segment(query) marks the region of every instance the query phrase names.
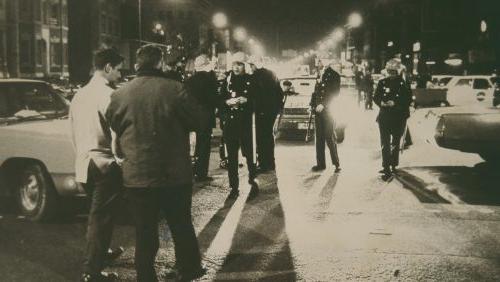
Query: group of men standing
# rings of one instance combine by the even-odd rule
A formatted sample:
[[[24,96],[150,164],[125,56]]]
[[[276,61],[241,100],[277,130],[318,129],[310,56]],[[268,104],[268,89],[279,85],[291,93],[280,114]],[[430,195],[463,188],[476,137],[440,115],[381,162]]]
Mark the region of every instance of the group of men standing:
[[[207,56],[201,55],[195,59],[195,73],[184,80],[182,76],[165,71],[162,49],[153,45],[145,45],[136,52],[136,77],[116,90],[113,86],[121,77],[120,71],[124,59],[114,48],[97,51],[94,57],[95,72],[90,82],[75,95],[70,108],[70,117],[73,141],[76,153],[76,180],[82,184],[91,199],[87,233],[87,251],[82,281],[114,281],[118,278],[116,273],[102,272],[107,263],[121,254],[124,248],[109,250],[113,228],[113,223],[118,213],[119,199],[124,197],[133,216],[136,228],[135,265],[138,281],[158,281],[154,263],[159,246],[158,227],[160,214],[164,215],[174,241],[176,261],[175,269],[166,275],[181,281],[189,281],[205,274],[191,216],[191,208],[193,175],[197,181],[209,180],[208,171],[212,130],[215,126],[215,111],[219,112],[224,130],[223,134],[227,151],[230,198],[236,198],[239,194],[239,148],[246,159],[249,172],[250,197],[256,196],[260,190],[255,180],[257,173],[275,169],[273,127],[276,117],[282,106],[283,93],[276,77],[272,72],[259,66],[257,62],[251,62],[252,75],[246,73],[243,59],[235,59],[220,88],[212,65]],[[196,131],[196,160],[193,172],[190,156],[189,134]]]

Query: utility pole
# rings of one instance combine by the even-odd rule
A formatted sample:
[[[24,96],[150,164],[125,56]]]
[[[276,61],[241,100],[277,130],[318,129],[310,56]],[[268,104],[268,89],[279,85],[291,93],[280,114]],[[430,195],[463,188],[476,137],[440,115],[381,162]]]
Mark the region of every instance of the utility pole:
[[[59,16],[60,34],[60,38],[61,58],[61,78],[64,77],[64,63],[65,59],[64,40],[64,31],[63,26],[64,28],[63,9],[63,0],[59,0]]]

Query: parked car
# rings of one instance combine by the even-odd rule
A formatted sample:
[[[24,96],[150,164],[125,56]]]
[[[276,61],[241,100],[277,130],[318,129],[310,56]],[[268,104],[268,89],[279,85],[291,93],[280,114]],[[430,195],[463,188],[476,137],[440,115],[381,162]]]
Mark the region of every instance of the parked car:
[[[436,128],[435,139],[438,145],[444,148],[479,154],[485,161],[499,163],[500,159],[500,109],[491,107],[487,109],[480,107],[476,107],[474,111],[464,112],[459,112],[442,114],[439,119]]]
[[[453,77],[457,77],[456,76],[450,75],[433,75],[432,78],[432,83],[434,86],[434,88],[446,88],[448,84],[452,79]]]
[[[492,81],[491,80],[492,76],[458,76],[451,79],[447,86],[447,99],[450,104],[454,106],[466,106],[481,103],[490,106],[493,102],[493,94],[494,90]]]
[[[275,125],[275,129],[278,138],[283,137],[290,137],[297,139],[305,140],[308,127],[310,136],[309,140],[313,140],[314,132],[314,118],[309,119],[309,105],[316,83],[316,79],[313,75],[306,77],[295,77],[280,79],[282,85],[284,81],[289,81],[292,83],[292,87],[294,94],[287,96],[283,111],[282,116],[278,118]],[[344,138],[344,134],[345,124],[341,124],[339,123],[336,128],[337,142],[341,143]]]
[[[34,80],[12,79],[1,79],[0,85],[0,195],[14,197],[22,215],[35,221],[51,219],[56,213],[59,205],[65,197],[84,196],[84,191],[74,180],[74,154],[71,142],[70,125],[67,119],[69,103],[60,93],[52,88],[48,83]]]

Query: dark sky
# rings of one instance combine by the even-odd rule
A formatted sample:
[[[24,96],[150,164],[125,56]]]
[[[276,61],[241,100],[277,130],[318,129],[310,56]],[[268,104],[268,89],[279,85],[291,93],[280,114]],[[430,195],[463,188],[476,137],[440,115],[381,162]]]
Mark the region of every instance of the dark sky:
[[[312,47],[316,42],[331,32],[336,26],[345,24],[348,16],[352,11],[361,11],[365,0],[304,0],[300,1],[294,0],[211,0],[216,10],[224,12],[228,15],[230,27],[234,27],[240,25],[246,28],[250,34],[254,35],[261,40],[267,50],[272,53],[276,51],[278,47],[282,49],[292,48],[301,50]]]

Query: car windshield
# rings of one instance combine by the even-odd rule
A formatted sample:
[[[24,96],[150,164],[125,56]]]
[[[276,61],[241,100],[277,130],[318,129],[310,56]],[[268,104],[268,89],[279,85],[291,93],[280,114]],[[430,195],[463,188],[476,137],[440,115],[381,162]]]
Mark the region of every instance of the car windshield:
[[[48,85],[41,83],[2,83],[0,86],[0,122],[23,121],[37,119],[46,119],[59,118],[68,115],[68,108],[62,97],[56,94]]]
[[[439,79],[438,84],[442,86],[447,85],[450,81],[453,78],[451,77],[446,77]]]

